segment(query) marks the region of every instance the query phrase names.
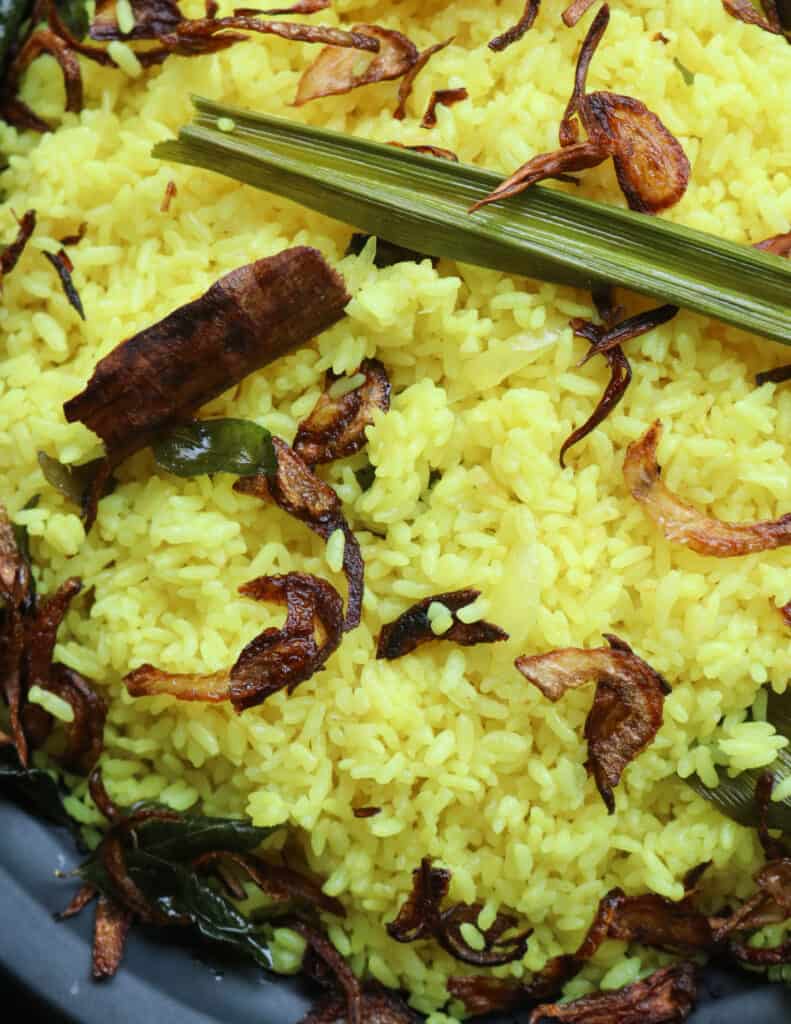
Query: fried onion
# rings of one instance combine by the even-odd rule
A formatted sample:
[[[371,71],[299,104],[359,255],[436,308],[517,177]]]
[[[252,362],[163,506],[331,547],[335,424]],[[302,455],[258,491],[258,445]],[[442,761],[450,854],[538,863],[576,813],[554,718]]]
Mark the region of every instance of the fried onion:
[[[518,22],[512,26],[500,35],[492,39],[488,44],[489,49],[496,52],[502,51],[519,40],[532,28],[540,9],[541,0],[526,0],[524,11]]]
[[[375,25],[360,24],[354,26],[352,33],[375,43],[378,51],[364,70],[358,72],[359,54],[352,50],[342,50],[333,44],[325,47],[301,76],[293,106],[300,106],[310,101],[327,96],[343,94],[367,85],[399,78],[407,74],[421,58],[415,44],[401,33]]]
[[[480,591],[472,588],[444,593],[426,598],[414,604],[393,621],[383,626],[379,636],[376,655],[377,659],[393,660],[410,653],[423,644],[440,639],[451,640],[463,646],[470,646],[482,643],[492,643],[507,640],[509,635],[496,625],[481,620],[469,623],[463,622],[457,615],[458,611],[472,604],[480,595]],[[444,605],[452,615],[453,623],[447,631],[439,636],[433,632],[428,615],[429,606],[435,602]]]
[[[454,41],[453,36],[443,42],[435,44],[420,52],[417,58],[405,75],[400,84],[398,94],[398,103],[393,115],[397,120],[403,120],[406,115],[406,106],[413,89],[414,83],[418,75],[434,55],[444,49]]]
[[[574,0],[564,11],[562,15],[562,20],[567,27],[574,27],[595,2],[595,0]]]
[[[345,538],[343,558],[343,568],[348,584],[348,595],[344,627],[346,631],[355,628],[360,623],[364,588],[364,565],[359,545],[343,515],[340,502],[334,490],[315,475],[295,451],[279,438],[274,437],[273,442],[277,455],[277,470],[273,477],[259,475],[241,478],[234,484],[234,491],[253,496],[265,501],[271,499],[284,511],[303,522],[326,541],[336,530],[341,530]]]
[[[643,507],[649,517],[659,524],[667,540],[687,546],[700,554],[723,558],[739,556],[772,549],[791,544],[791,512],[775,520],[750,523],[731,523],[707,516],[669,490],[662,481],[656,455],[662,428],[661,422],[657,419],[641,438],[631,443],[627,451],[623,469],[626,484],[632,495]]]
[[[437,123],[437,117],[436,110],[437,106],[442,105],[449,107],[457,103],[468,99],[469,95],[467,89],[463,87],[459,88],[436,90],[432,93],[426,110],[421,121],[421,127],[428,129],[435,127]]]
[[[3,280],[15,267],[25,248],[29,239],[34,231],[36,223],[36,211],[32,209],[27,211],[18,222],[18,228],[16,238],[2,249],[0,253],[0,287]]]
[[[666,681],[617,637],[607,633],[609,648],[584,649],[572,648],[559,649],[543,655],[518,657],[515,663],[518,670],[550,700],[557,701],[569,690],[585,685],[595,678],[597,684],[593,704],[586,720],[584,736],[588,742],[589,759],[586,768],[592,774],[609,813],[613,814],[615,805],[613,791],[618,784],[625,767],[652,742],[662,724],[664,699],[669,690]]]
[[[353,376],[361,373],[365,379],[359,386],[337,397],[333,397],[333,386],[339,378],[328,372],[325,382],[325,389],[308,417],[299,424],[292,448],[309,467],[354,454],[367,443],[365,429],[373,423],[375,411],[388,412],[390,405],[390,383],[385,368],[378,360],[366,359]]]
[[[339,645],[342,634],[342,601],[336,590],[326,581],[311,574],[292,572],[282,575],[260,577],[241,586],[239,592],[256,600],[276,602],[287,606],[287,617],[283,628],[267,628],[244,648],[231,669],[208,674],[172,674],[145,663],[123,679],[128,692],[134,697],[168,694],[181,700],[211,702],[230,701],[237,713],[259,704],[283,688],[289,693],[319,670]],[[322,635],[318,644],[315,636],[317,628]]]

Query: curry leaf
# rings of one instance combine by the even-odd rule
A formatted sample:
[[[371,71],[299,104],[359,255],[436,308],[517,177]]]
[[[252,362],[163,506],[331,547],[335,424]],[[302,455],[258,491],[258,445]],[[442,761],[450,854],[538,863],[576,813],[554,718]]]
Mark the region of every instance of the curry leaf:
[[[674,57],[673,62],[683,78],[686,85],[691,87],[694,83],[695,79],[695,73],[685,66],[678,58]]]
[[[144,822],[136,829],[139,848],[154,856],[168,860],[191,860],[206,852],[218,849],[235,852],[249,852],[254,850],[277,829],[273,827],[255,827],[249,820],[209,817],[198,815],[181,815],[173,820],[154,819]]]
[[[716,767],[719,781],[716,787],[708,788],[696,774],[685,780],[688,785],[725,815],[746,826],[755,827],[759,824],[759,816],[754,797],[758,778],[768,770],[773,773],[777,782],[791,775],[791,748],[782,749],[772,765],[758,769],[747,770],[731,778],[724,767]],[[770,691],[768,695],[766,719],[774,726],[777,733],[791,739],[791,689],[780,695]],[[791,835],[791,797],[780,801],[772,801],[768,807],[768,825]]]
[[[56,7],[61,18],[66,24],[74,36],[81,39],[87,34],[89,23],[85,0],[56,0]]]
[[[252,421],[231,418],[192,422],[179,427],[152,445],[156,461],[163,469],[182,477],[187,477],[218,472],[232,473],[238,476],[252,476],[260,474],[271,474],[276,469],[276,457],[270,432]]]
[[[74,823],[63,806],[60,789],[54,778],[47,772],[37,768],[25,768],[20,765],[14,749],[9,746],[0,750],[0,791],[32,809],[40,816],[58,825],[73,827]]]
[[[46,480],[68,500],[78,507],[82,508],[84,494],[88,491],[93,480],[106,460],[101,457],[79,465],[67,465],[39,450],[38,455],[39,464]]]

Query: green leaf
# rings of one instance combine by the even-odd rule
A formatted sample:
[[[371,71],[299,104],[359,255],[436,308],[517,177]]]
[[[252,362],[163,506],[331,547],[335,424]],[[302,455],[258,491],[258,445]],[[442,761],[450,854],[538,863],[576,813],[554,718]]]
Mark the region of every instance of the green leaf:
[[[60,16],[75,37],[81,39],[88,33],[89,22],[85,0],[56,0],[56,7]]]
[[[241,476],[273,473],[276,468],[276,456],[270,432],[252,421],[231,418],[191,422],[177,428],[170,434],[161,438],[152,446],[156,461],[164,469],[183,478],[210,473],[225,472]]]
[[[452,162],[310,126],[196,99],[197,117],[176,139],[155,146],[154,156],[209,169],[285,197],[400,246],[499,270],[592,289],[601,284],[615,284],[705,314],[785,343],[791,343],[791,261],[657,218],[580,198],[549,187],[535,186],[518,196],[488,206],[471,216],[467,211],[472,204],[492,191],[503,177],[488,170]],[[219,118],[231,118],[236,126],[230,134],[217,129]]]
[[[149,820],[136,829],[139,847],[154,856],[168,860],[190,860],[212,850],[226,850],[240,853],[253,851],[278,828],[274,827],[255,827],[248,819],[234,819],[211,817],[199,815],[181,815],[175,820]]]
[[[33,0],[0,0],[0,81],[4,80],[6,67],[10,49],[19,38],[22,28],[31,16],[33,5]]]
[[[106,460],[101,457],[79,465],[66,465],[42,451],[38,451],[38,462],[46,480],[68,500],[82,510],[83,496],[89,488],[93,480]]]
[[[151,903],[174,922],[184,915],[188,916],[201,935],[207,939],[232,946],[265,967],[271,967],[272,961],[268,948],[257,926],[243,914],[213,886],[207,877],[200,876],[188,866],[156,856],[145,849],[126,848],[125,853],[127,868],[130,876]],[[113,885],[101,862],[94,856],[79,868],[82,878],[98,888],[111,898],[115,895]]]
[[[382,239],[377,238],[374,259],[374,264],[377,268],[381,269],[404,262],[420,262],[425,259],[432,259],[426,254],[399,246]],[[360,255],[372,236],[354,232],[345,251],[345,255]]]
[[[745,771],[732,778],[722,766],[717,767],[718,785],[713,788],[707,787],[696,774],[684,780],[690,787],[724,814],[745,826],[756,827],[760,820],[754,798],[756,784],[761,775],[768,770],[775,775],[776,782],[791,775],[791,750],[787,748],[780,752],[774,763],[767,767]],[[778,734],[791,738],[791,689],[780,695],[769,691],[767,705],[767,719],[774,727]],[[782,830],[785,834],[791,834],[791,798],[770,803],[768,818],[770,827]]]
[[[50,774],[38,768],[24,768],[20,765],[15,751],[11,746],[0,748],[0,790],[15,801],[27,806],[38,815],[58,825],[74,828],[74,822],[65,809],[62,802],[60,787]]]
[[[673,63],[681,74],[687,86],[693,86],[695,78],[695,73],[689,69],[679,60],[675,57],[673,57]]]

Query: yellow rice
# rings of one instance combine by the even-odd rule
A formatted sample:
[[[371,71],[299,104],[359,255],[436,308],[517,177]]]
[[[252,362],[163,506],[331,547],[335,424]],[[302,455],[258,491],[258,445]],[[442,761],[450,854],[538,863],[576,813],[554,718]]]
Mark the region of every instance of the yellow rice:
[[[289,825],[306,860],[350,912],[330,933],[357,970],[411,990],[415,1007],[434,1012],[446,1002],[445,978],[459,967],[432,944],[397,945],[383,932],[409,888],[411,870],[429,853],[453,869],[453,899],[483,902],[482,928],[500,906],[513,908],[536,929],[524,961],[495,972],[519,976],[578,943],[603,892],[613,885],[679,898],[684,871],[711,858],[709,896],[747,892],[759,858],[754,835],[722,817],[677,778],[695,772],[711,783],[716,762],[738,769],[767,764],[783,742],[764,721],[744,721],[765,682],[782,691],[791,667],[790,639],[771,602],[791,598],[791,549],[719,562],[667,544],[624,490],[620,467],[626,445],[659,416],[667,429],[659,452],[669,485],[724,519],[772,518],[791,509],[791,389],[752,384],[755,371],[788,360],[783,348],[687,313],[629,346],[636,378],[619,410],[558,469],[559,444],[590,412],[608,377],[604,365],[575,368],[584,346],[572,338],[567,320],[591,312],[587,294],[444,261],[375,269],[371,249],[342,260],[349,228],[219,176],[154,161],[149,150],[190,118],[190,92],[382,140],[441,144],[466,160],[508,172],[533,153],[553,148],[584,23],[571,31],[559,19],[566,0],[545,0],[534,31],[501,55],[488,52],[484,43],[521,13],[523,1],[338,0],[315,20],[349,25],[361,20],[402,29],[420,45],[456,36],[419,77],[405,122],[392,120],[396,86],[383,84],[293,109],[289,104],[315,48],[259,37],[227,52],[143,72],[126,56],[123,73],[85,64],[86,106],[80,115],[62,115],[63,91],[54,62],[44,57],[28,73],[23,96],[60,128],[42,139],[0,125],[0,151],[10,154],[0,224],[4,240],[14,233],[10,210],[37,209],[40,229],[4,289],[0,317],[0,458],[4,501],[29,531],[44,592],[76,573],[87,585],[61,631],[56,657],[101,683],[111,698],[104,765],[109,791],[120,802],[154,797],[174,806]],[[232,491],[232,476],[183,480],[157,470],[148,451],[129,460],[88,539],[74,511],[44,482],[35,458],[38,448],[71,463],[96,455],[97,439],[80,424],[66,425],[60,404],[81,389],[100,355],[200,292],[227,270],[297,243],[316,245],[342,270],[354,295],[347,318],[309,347],[254,375],[204,411],[254,419],[289,440],[320,392],[325,369],[352,372],[366,355],[382,359],[395,385],[392,411],[375,422],[366,453],[327,469],[362,543],[366,564],[365,617],[318,677],[238,717],[225,707],[127,698],[119,678],[144,660],[173,671],[211,671],[231,664],[241,647],[281,614],[237,595],[238,585],[261,574],[305,569],[342,584],[337,553],[286,514]],[[791,93],[786,42],[730,19],[716,0],[613,0],[612,24],[591,69],[590,84],[642,98],[681,140],[694,168],[689,192],[667,217],[748,244],[791,225]],[[603,630],[622,636],[674,685],[657,740],[626,771],[612,818],[585,773],[582,728],[592,694],[588,688],[552,705],[516,673],[513,658],[563,645],[598,646]],[[378,628],[418,598],[469,585],[484,591],[475,612],[510,630],[509,643],[466,650],[440,641],[392,664],[372,659]],[[569,991],[625,984],[658,959],[611,942]],[[72,254],[88,322],[79,322],[41,253],[84,221],[89,232]],[[444,109],[431,136],[418,125],[432,89],[467,86],[470,100]],[[581,195],[622,203],[610,165],[584,173]],[[278,931],[278,965],[291,970],[300,958],[295,935]],[[69,806],[89,826],[101,820],[80,789]],[[369,458],[377,470],[374,486],[363,494],[353,473]],[[179,188],[166,215],[159,208],[169,179]],[[381,815],[358,821],[353,806],[381,805]],[[696,75],[688,86],[673,57]]]

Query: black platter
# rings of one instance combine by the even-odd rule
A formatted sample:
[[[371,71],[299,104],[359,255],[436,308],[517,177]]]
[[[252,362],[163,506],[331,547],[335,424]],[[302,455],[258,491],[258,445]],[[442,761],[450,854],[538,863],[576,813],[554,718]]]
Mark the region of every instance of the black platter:
[[[202,949],[199,953],[174,941],[176,932],[133,932],[121,970],[112,981],[96,985],[90,977],[91,910],[67,922],[57,924],[52,915],[67,904],[77,884],[54,875],[57,870],[70,871],[79,859],[70,835],[36,820],[14,805],[0,801],[0,968],[0,994],[7,997],[11,991],[24,997],[24,1006],[7,1013],[8,999],[3,999],[3,1020],[11,1024],[73,1024],[296,1024],[308,1010],[313,993],[296,980],[271,979],[257,967],[224,962]],[[791,1020],[791,988],[762,984],[743,974],[714,968],[707,971],[701,1003],[689,1024],[789,1024]],[[523,1024],[527,1016],[488,1018],[486,1024]]]

